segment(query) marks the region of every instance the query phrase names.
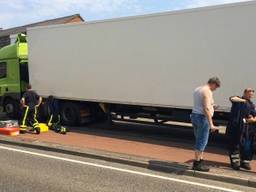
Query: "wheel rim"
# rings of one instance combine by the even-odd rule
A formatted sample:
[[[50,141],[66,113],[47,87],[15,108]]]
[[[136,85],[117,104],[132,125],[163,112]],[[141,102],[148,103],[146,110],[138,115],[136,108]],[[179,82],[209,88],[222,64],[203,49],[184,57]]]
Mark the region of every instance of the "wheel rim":
[[[72,108],[66,108],[63,113],[63,119],[67,122],[73,122],[75,117],[74,114],[74,110],[73,112]]]
[[[6,113],[10,114],[14,112],[14,106],[13,105],[9,103],[9,104],[6,105],[5,109]]]

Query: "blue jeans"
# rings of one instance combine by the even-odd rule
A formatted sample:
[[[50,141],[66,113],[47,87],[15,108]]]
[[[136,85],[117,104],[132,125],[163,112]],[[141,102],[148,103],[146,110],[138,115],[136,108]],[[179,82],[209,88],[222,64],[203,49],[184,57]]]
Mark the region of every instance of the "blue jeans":
[[[194,129],[195,141],[196,141],[195,146],[195,150],[202,152],[204,151],[207,145],[210,131],[210,127],[207,119],[206,116],[199,114],[192,113],[191,116],[191,121]]]

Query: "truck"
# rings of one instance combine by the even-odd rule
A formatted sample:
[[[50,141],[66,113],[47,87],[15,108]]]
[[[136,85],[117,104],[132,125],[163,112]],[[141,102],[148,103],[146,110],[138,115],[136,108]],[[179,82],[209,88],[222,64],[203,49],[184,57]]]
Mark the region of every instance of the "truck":
[[[28,47],[25,35],[19,34],[17,38],[16,43],[2,48],[0,50],[0,104],[6,113],[12,118],[17,116],[20,110],[20,106],[19,101],[23,93],[25,92],[27,83],[29,82],[28,69]]]
[[[233,95],[241,95],[243,90],[247,87],[255,87],[256,53],[256,22],[256,1],[237,3],[175,11],[139,16],[135,16],[76,24],[35,27],[27,29],[27,43],[23,44],[25,39],[20,35],[15,45],[11,45],[0,50],[0,72],[1,102],[6,112],[11,115],[16,112],[17,100],[24,90],[25,84],[29,82],[36,91],[44,98],[47,107],[47,97],[51,95],[59,100],[61,118],[64,124],[72,125],[105,119],[109,120],[116,119],[131,121],[136,120],[144,120],[159,124],[165,124],[171,121],[189,122],[191,110],[193,105],[193,91],[197,86],[205,84],[210,77],[217,76],[222,80],[221,88],[214,94],[215,102],[219,107],[215,114],[214,118],[217,122],[225,124],[228,118],[230,107],[229,97]],[[10,56],[4,56],[8,49],[15,49]]]

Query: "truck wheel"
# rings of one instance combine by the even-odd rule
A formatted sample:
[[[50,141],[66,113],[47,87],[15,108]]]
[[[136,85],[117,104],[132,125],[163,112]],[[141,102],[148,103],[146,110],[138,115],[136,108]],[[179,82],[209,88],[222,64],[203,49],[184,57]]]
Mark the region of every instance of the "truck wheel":
[[[38,119],[40,122],[44,122],[48,120],[49,116],[49,106],[47,102],[48,101],[45,101],[40,105],[38,115]]]
[[[19,102],[13,99],[6,99],[4,103],[4,110],[6,113],[8,117],[13,118],[18,118],[20,114],[20,107]]]
[[[81,124],[80,123],[80,118],[79,105],[75,103],[70,102],[66,102],[61,104],[61,113],[60,111],[62,123],[65,125],[72,126]]]

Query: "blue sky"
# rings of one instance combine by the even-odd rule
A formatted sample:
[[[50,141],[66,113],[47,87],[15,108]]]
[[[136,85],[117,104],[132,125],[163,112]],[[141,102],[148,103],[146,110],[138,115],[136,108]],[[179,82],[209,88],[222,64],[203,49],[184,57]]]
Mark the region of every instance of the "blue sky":
[[[80,13],[83,18],[87,21],[121,17],[125,16],[138,15],[150,13],[184,9],[198,7],[220,4],[231,3],[235,2],[248,1],[246,0],[0,0],[0,28],[8,28],[27,24],[40,21],[69,15],[73,14]]]

